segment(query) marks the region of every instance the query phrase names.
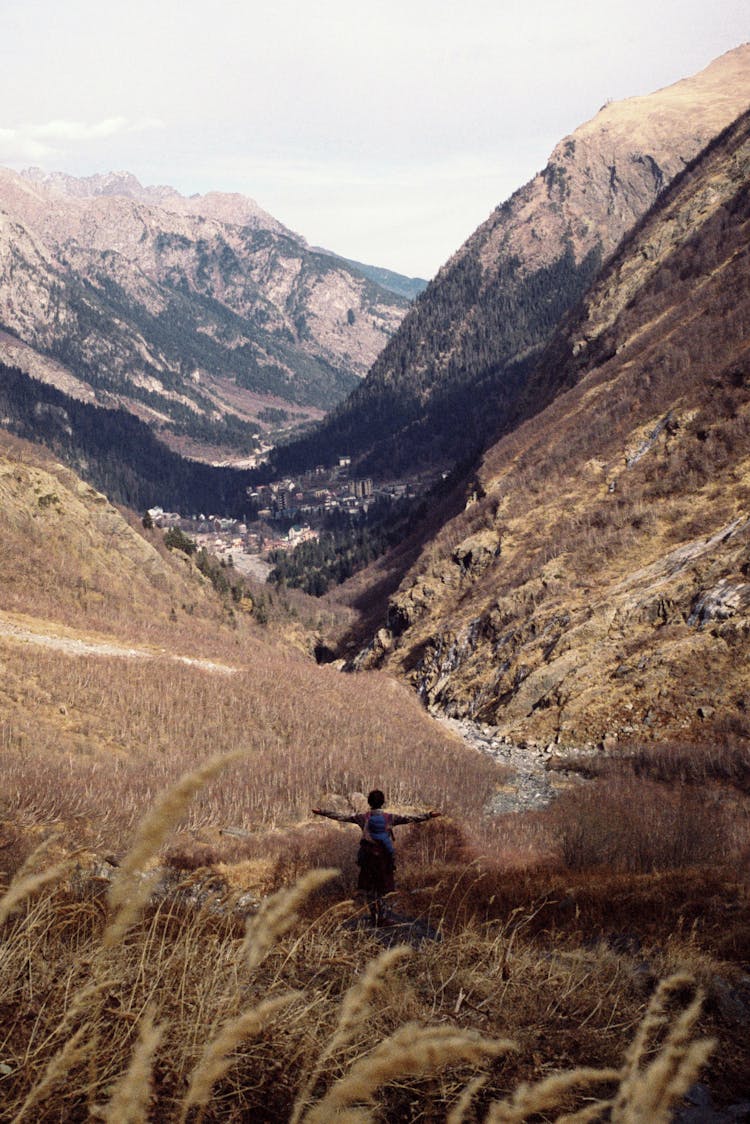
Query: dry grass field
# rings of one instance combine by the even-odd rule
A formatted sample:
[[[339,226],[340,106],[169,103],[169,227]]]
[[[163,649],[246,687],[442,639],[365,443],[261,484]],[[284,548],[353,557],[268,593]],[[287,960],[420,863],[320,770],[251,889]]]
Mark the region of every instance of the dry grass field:
[[[689,785],[670,803],[658,781],[638,777],[592,780],[583,800],[562,799],[545,812],[485,820],[481,810],[502,775],[490,761],[449,740],[402,688],[382,675],[343,676],[283,650],[256,651],[246,667],[229,676],[158,660],[66,656],[9,643],[3,652],[1,860],[8,891],[1,910],[2,1038],[0,1048],[2,1119],[39,1121],[412,1120],[670,1120],[668,1107],[695,1078],[712,1041],[707,1073],[715,1096],[731,1102],[745,1091],[749,887],[735,874],[749,831],[710,811],[687,832],[680,827],[701,809]],[[443,939],[381,958],[373,933],[346,925],[362,908],[352,895],[356,830],[310,820],[310,805],[366,789],[375,777],[403,805],[443,807],[448,815],[429,824],[400,830],[397,909],[434,927]],[[214,776],[210,764],[218,751],[230,759]],[[163,883],[155,897],[149,871]],[[676,977],[663,996],[657,984]],[[178,787],[181,773],[198,779]]]
[[[37,1122],[416,1121],[667,1121],[684,1090],[701,1075],[719,1104],[747,1097],[750,930],[746,868],[750,844],[740,758],[713,755],[691,771],[678,751],[655,762],[644,752],[619,766],[596,759],[596,775],[542,812],[494,817],[484,814],[492,793],[508,779],[495,763],[463,745],[428,716],[408,689],[383,673],[344,675],[310,658],[311,635],[335,620],[336,609],[299,598],[276,601],[261,625],[249,605],[228,607],[185,559],[171,554],[43,455],[14,442],[0,448],[4,513],[0,625],[0,1120]],[[310,807],[329,802],[348,807],[378,783],[394,807],[443,810],[443,818],[399,830],[396,908],[440,936],[410,948],[384,947],[358,920],[354,827],[312,820]],[[104,653],[104,641],[132,655]]]
[[[143,819],[108,888],[75,853],[50,867],[54,839],[28,858],[0,902],[3,1037],[0,1049],[4,1119],[46,1121],[406,1120],[567,1121],[670,1121],[672,1106],[709,1064],[715,1094],[736,1098],[747,1072],[747,1040],[737,1017],[741,970],[717,949],[747,907],[747,890],[720,872],[694,869],[639,876],[567,871],[562,865],[504,867],[481,856],[469,835],[451,820],[411,829],[402,853],[400,904],[439,928],[442,940],[380,950],[369,932],[342,923],[357,910],[322,857],[340,857],[334,841],[324,850],[310,833],[302,853],[298,833],[279,889],[248,909],[231,878],[254,865],[248,861],[184,876],[168,896],[153,900],[147,871],[207,779],[221,777],[215,759],[162,795]],[[294,880],[291,866],[307,871]]]

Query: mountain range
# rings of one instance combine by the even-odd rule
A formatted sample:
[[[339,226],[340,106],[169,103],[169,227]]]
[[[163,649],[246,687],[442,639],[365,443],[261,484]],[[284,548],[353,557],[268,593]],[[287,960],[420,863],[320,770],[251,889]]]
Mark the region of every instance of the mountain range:
[[[632,103],[601,111],[620,138],[609,175],[600,121],[585,162],[586,128],[575,134],[569,164],[526,187],[484,225],[421,297],[366,382],[385,451],[362,444],[360,464],[447,467],[402,517],[408,532],[390,551],[324,599],[257,581],[173,527],[167,532],[112,500],[143,509],[149,490],[210,510],[243,512],[249,474],[180,457],[158,438],[202,450],[245,440],[252,394],[231,374],[179,381],[181,358],[204,337],[226,357],[211,333],[230,316],[221,285],[239,301],[227,255],[262,240],[271,280],[324,259],[242,197],[189,200],[125,177],[5,177],[30,209],[26,220],[0,215],[5,329],[0,357],[0,909],[4,1030],[1,1072],[6,1119],[85,1120],[501,1120],[729,1122],[747,1118],[750,1093],[750,882],[750,108],[734,116],[746,48],[661,98],[665,147],[656,170],[657,101],[643,98],[646,145]],[[357,840],[372,786],[383,787],[396,830],[397,881],[384,918],[368,918]],[[692,140],[667,164],[668,135],[690,131],[666,106],[694,107]],[[410,400],[411,355],[427,363],[401,430],[386,412]],[[54,202],[82,232],[53,238]],[[157,299],[185,328],[164,336]],[[206,426],[188,431],[176,408],[184,403]],[[237,429],[222,406],[231,386]],[[96,208],[120,218],[104,232]],[[195,249],[204,227],[213,249]],[[313,406],[279,406],[312,417]]]
[[[608,256],[674,177],[723,129],[750,105],[750,44],[726,53],[700,73],[650,95],[607,104],[596,115],[558,143],[543,170],[496,209],[441,270],[417,300],[360,385],[313,432],[274,454],[278,470],[295,470],[348,452],[366,470],[379,475],[448,466],[483,448],[515,419],[526,379],[562,316],[579,301]]]
[[[171,447],[205,459],[246,456],[257,446],[256,435],[319,418],[357,384],[395,329],[409,306],[406,298],[374,282],[345,260],[314,249],[245,196],[215,193],[186,198],[170,187],[144,187],[128,172],[82,178],[32,169],[20,174],[0,168],[0,360],[82,401],[124,410],[147,422]]]
[[[750,729],[750,684],[746,654],[750,624],[750,111],[723,132],[664,190],[656,204],[627,237],[577,309],[562,325],[526,379],[526,418],[486,451],[474,476],[463,479],[463,510],[426,543],[389,601],[386,620],[356,664],[385,666],[411,682],[427,704],[448,714],[483,721],[504,736],[547,744],[628,744],[645,741],[690,743]]]

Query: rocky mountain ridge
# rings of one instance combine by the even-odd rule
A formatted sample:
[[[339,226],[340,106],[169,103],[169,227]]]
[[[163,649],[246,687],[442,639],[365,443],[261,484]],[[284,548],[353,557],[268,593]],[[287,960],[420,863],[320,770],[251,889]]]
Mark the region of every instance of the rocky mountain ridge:
[[[723,55],[700,73],[650,95],[609,104],[557,145],[545,169],[494,211],[440,271],[414,305],[360,387],[327,417],[320,429],[279,454],[291,467],[346,449],[374,472],[451,464],[482,447],[503,431],[542,346],[552,335],[561,317],[580,299],[605,259],[669,183],[712,139],[750,104],[750,43]]]
[[[143,188],[132,175],[118,174],[76,180],[71,176],[0,171],[0,359],[74,394],[81,393],[107,406],[118,405],[147,421],[168,441],[191,440],[194,452],[216,445],[250,453],[255,431],[319,417],[357,383],[399,323],[407,307],[406,300],[378,286],[338,258],[311,250],[305,242],[245,198],[217,193],[186,199],[170,188]]]
[[[294,234],[251,198],[237,193],[212,192],[185,196],[169,185],[144,185],[129,171],[101,173],[83,177],[77,177],[61,172],[48,172],[33,166],[20,172],[24,179],[67,197],[89,199],[100,197],[126,197],[142,203],[155,205],[178,214],[200,216],[222,222],[270,230],[288,236]],[[294,235],[303,246],[307,244],[302,236]]]
[[[750,114],[745,114],[680,175],[622,247],[531,374],[529,392],[548,406],[487,450],[474,481],[466,482],[467,506],[424,551],[389,604],[387,623],[358,662],[388,666],[408,679],[432,708],[485,723],[500,737],[566,745],[719,738],[728,730],[746,728],[750,719],[750,686],[744,654],[750,634],[750,344]]]

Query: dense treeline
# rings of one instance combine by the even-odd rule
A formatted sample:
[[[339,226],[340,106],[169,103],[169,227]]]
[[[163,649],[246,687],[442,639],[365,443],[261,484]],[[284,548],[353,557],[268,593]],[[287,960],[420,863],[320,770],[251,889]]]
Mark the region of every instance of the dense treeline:
[[[412,498],[406,498],[396,501],[378,500],[370,508],[355,515],[336,512],[329,517],[319,539],[301,543],[293,551],[275,550],[268,556],[274,567],[268,581],[301,589],[312,596],[321,596],[332,586],[343,582],[385,552],[389,547],[402,538],[407,528],[425,512],[425,501]]]
[[[341,452],[360,458],[361,468],[374,473],[403,472],[437,462],[454,462],[497,437],[515,407],[521,388],[540,350],[566,312],[579,300],[601,265],[601,251],[595,250],[578,264],[569,244],[555,263],[529,274],[517,259],[501,261],[491,275],[484,273],[477,253],[467,252],[445,267],[414,304],[398,332],[387,345],[364,382],[311,433],[291,444],[275,451],[273,462],[276,473],[295,471],[316,463],[332,463]],[[457,332],[458,325],[468,325],[468,329]]]
[[[188,460],[171,451],[158,440],[146,425],[124,411],[104,409],[72,399],[55,388],[33,379],[16,369],[0,364],[0,412],[8,429],[17,435],[46,445],[65,463],[112,500],[141,511],[156,505],[189,514],[203,511],[241,517],[253,517],[255,510],[247,495],[249,473],[227,468],[219,468]]]

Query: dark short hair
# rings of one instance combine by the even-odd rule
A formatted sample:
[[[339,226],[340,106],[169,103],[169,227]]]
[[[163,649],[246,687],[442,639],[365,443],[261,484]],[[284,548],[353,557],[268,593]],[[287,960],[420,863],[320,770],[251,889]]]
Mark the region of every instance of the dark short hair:
[[[377,788],[369,792],[367,799],[368,805],[372,808],[379,808],[383,806],[385,802],[385,797],[383,792]]]

